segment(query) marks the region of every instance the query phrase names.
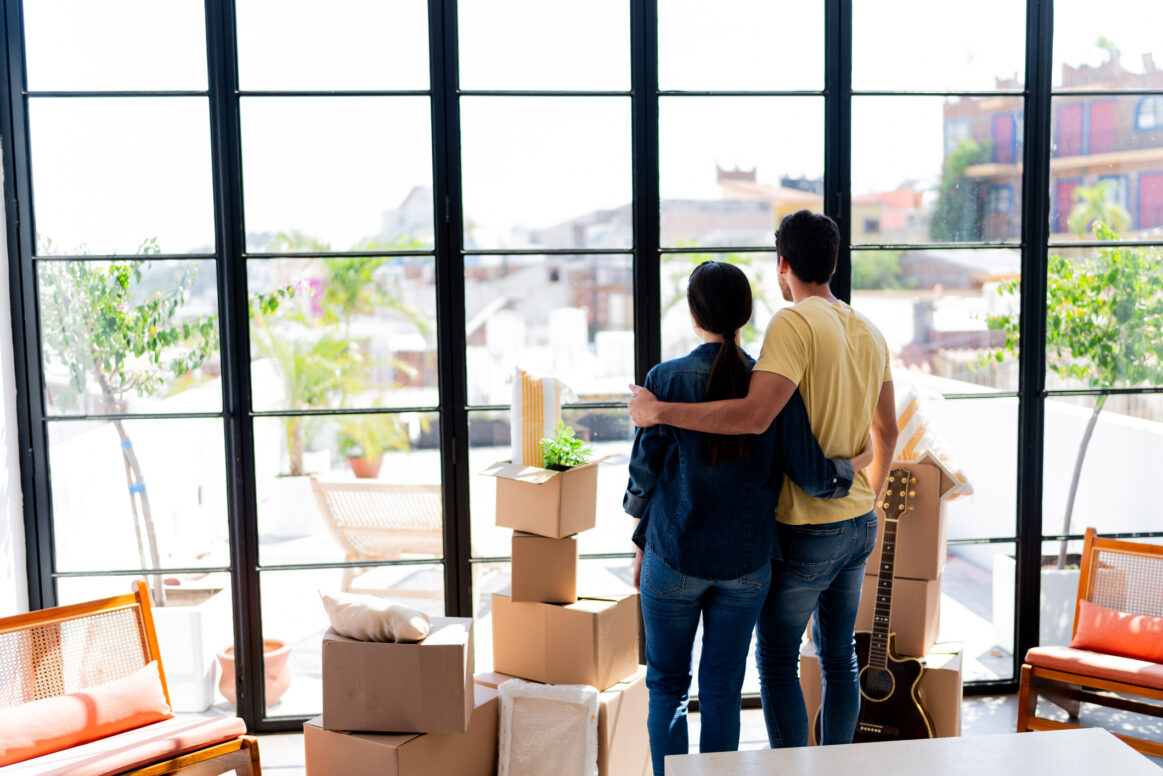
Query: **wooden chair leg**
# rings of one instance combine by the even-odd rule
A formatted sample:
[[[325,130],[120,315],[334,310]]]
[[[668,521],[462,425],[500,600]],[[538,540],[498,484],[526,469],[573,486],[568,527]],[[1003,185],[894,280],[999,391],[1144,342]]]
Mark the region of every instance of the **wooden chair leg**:
[[[1075,685],[1061,685],[1057,683],[1048,683],[1041,687],[1041,696],[1054,703],[1067,712],[1070,720],[1078,721],[1081,708],[1081,700],[1075,695],[1080,688]]]
[[[1016,732],[1026,732],[1030,730],[1028,723],[1029,718],[1036,715],[1037,695],[1037,690],[1032,684],[1031,678],[1032,668],[1028,665],[1023,665],[1021,671]]]

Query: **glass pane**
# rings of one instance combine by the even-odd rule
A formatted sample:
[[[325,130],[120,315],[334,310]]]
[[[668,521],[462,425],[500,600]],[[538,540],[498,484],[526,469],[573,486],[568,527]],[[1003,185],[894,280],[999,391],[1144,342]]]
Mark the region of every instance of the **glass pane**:
[[[438,415],[434,412],[364,415],[264,417],[254,419],[260,560],[265,565],[413,559],[443,556],[442,506]]]
[[[622,0],[595,0],[547,3],[542,0],[460,0],[457,5],[460,70],[460,88],[465,89],[545,90],[630,90],[630,4]]]
[[[579,552],[584,553],[609,553],[632,552],[632,520],[622,511],[622,499],[628,479],[628,458],[635,430],[624,408],[608,409],[565,409],[561,419],[592,447],[595,456],[618,456],[598,466],[596,527],[579,535]],[[511,459],[510,414],[507,410],[494,412],[469,412],[470,451],[470,502],[473,557],[507,557],[510,553],[511,529],[496,527],[496,479],[478,474],[495,462]]]
[[[29,99],[29,112],[33,182],[38,254],[130,254],[144,252],[185,253],[212,253],[215,245],[208,110],[206,98],[109,98]]]
[[[218,411],[221,407],[220,363],[215,262],[211,261],[153,261],[132,259],[118,262],[42,261],[36,265],[38,273],[45,398],[49,414],[104,414]]]
[[[252,302],[250,319],[253,403],[256,410],[435,406],[438,402],[435,279],[434,260],[425,256],[393,257],[251,260],[248,266]]]
[[[778,283],[778,258],[775,253],[750,253],[678,254],[662,254],[660,271],[661,301],[662,356],[664,360],[682,357],[702,343],[695,334],[686,299],[686,288],[690,273],[704,261],[728,262],[740,267],[750,278],[753,297],[753,313],[751,321],[742,331],[742,347],[756,358],[761,348],[764,331],[774,312],[788,304],[782,298]]]
[[[661,238],[663,246],[727,245],[762,246],[774,245],[774,230],[783,216],[801,209],[823,212],[824,129],[824,102],[822,98],[673,97],[660,99],[660,146]]]
[[[560,378],[581,401],[601,401],[626,398],[634,373],[633,297],[632,256],[605,254],[601,255],[505,256],[469,256],[465,258],[466,350],[470,405],[510,404],[514,367]]]
[[[331,0],[322,14],[318,5],[304,0],[237,0],[236,11],[240,87],[247,90],[423,90],[429,87],[428,27],[427,4],[421,0],[397,0],[388,4],[371,0]]]
[[[1012,0],[985,0],[974,5],[971,11],[960,5],[917,0],[854,0],[852,12],[853,56],[853,87],[858,90],[923,90],[927,91],[1021,89],[1024,81],[1026,4]]]
[[[630,248],[632,239],[631,105],[628,98],[551,97],[476,97],[461,100],[465,245],[470,248]]]
[[[1122,388],[1163,385],[1163,314],[1157,302],[1163,287],[1163,250],[1156,248],[1125,247],[1119,248],[1051,250],[1048,274],[1047,309],[1047,355],[1048,383],[1050,388]]]
[[[22,4],[29,89],[34,90],[82,91],[99,90],[206,90],[207,82],[206,35],[204,21],[204,3],[199,0],[171,0],[162,4],[152,0],[114,0],[98,3],[87,0],[38,0]]]
[[[234,702],[223,695],[223,664],[229,664],[234,642],[231,577],[225,573],[184,575],[148,576],[144,578],[152,592],[164,580],[165,600],[161,602],[156,594],[151,592],[152,613],[173,711],[180,713],[200,713],[209,711],[213,715],[235,716]],[[137,579],[129,576],[104,577],[60,578],[57,583],[59,605],[65,605],[129,593]],[[229,672],[224,686],[231,699],[236,698]]]
[[[1163,23],[1163,7],[1153,0],[1113,0],[1103,4],[1100,11],[1088,0],[1054,0],[1054,86],[1059,89],[1127,89],[1160,88],[1163,84],[1163,74],[1155,60],[1163,60],[1163,47],[1156,32]]]
[[[1016,568],[1014,561],[1015,545],[1010,542],[951,546],[941,579],[940,620],[938,641],[928,661],[940,665],[944,659],[938,656],[962,647],[962,682],[1007,680],[1013,677],[1014,615]],[[949,526],[955,525],[956,519],[950,511]]]
[[[501,562],[472,563],[472,591],[474,626],[474,662],[478,673],[490,671],[493,665],[493,645],[491,607],[493,593],[507,595],[510,589],[511,563],[507,561]],[[579,596],[617,595],[635,593],[632,583],[632,559],[580,560],[578,566],[577,587]]]
[[[1018,386],[1017,336],[1020,308],[1020,252],[1020,249],[852,250],[853,305],[871,319],[886,337],[898,377],[903,372],[932,382],[936,394],[1014,391]],[[1007,329],[1013,336],[1007,346]]]
[[[316,97],[308,98],[243,98],[241,113],[247,251],[312,252],[332,250],[378,250],[432,248],[433,244],[432,171],[429,98],[425,97]]]
[[[274,717],[318,715],[322,710],[322,637],[330,626],[317,591],[339,591],[343,574],[342,569],[314,569],[298,571],[267,571],[260,574],[264,649],[266,713]],[[374,567],[359,578],[375,578],[382,591],[390,590],[393,599],[433,616],[444,616],[443,570],[441,564]]]
[[[1151,482],[1158,478],[1158,461],[1163,453],[1163,414],[1160,402],[1146,396],[1070,397],[1050,396],[1046,403],[1043,532],[1048,535],[1081,534],[1092,525],[1101,533],[1143,532],[1158,531],[1163,524],[1163,509],[1153,502],[1137,497],[1133,490],[1113,488],[1111,483],[1137,481],[1129,478],[1143,476],[1142,482]],[[1083,461],[1076,479],[1074,474],[1080,455]],[[1074,497],[1072,509],[1068,511],[1072,493]],[[1057,545],[1043,550],[1057,551]]]
[[[223,427],[220,419],[189,419],[185,420],[137,420],[50,422],[48,427],[56,571],[72,571],[206,567],[230,564]]]
[[[852,218],[852,243],[899,243],[1013,241],[1020,240],[1020,204],[1023,107],[1021,98],[866,97],[853,99]]]
[[[1163,162],[1157,161],[1163,146],[1163,96],[1111,96],[1072,98],[1054,98],[1052,115],[1053,161],[1050,184],[1052,241],[1095,240],[1095,225],[1102,222],[1118,237],[1129,240],[1159,240],[1163,219]]]
[[[823,0],[799,2],[760,0],[721,0],[712,4],[695,0],[660,0],[658,7],[659,85],[664,90],[818,90],[824,87],[825,15]]]

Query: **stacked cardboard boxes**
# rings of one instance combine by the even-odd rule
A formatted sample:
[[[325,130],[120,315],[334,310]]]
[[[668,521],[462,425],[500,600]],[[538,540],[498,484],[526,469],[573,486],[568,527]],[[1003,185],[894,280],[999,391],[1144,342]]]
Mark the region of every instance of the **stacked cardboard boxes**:
[[[330,630],[324,635],[322,648],[323,714],[304,724],[307,776],[334,776],[357,773],[372,776],[468,775],[490,776],[496,771],[498,704],[497,692],[474,682],[473,625],[471,618],[432,618],[430,635],[418,643],[388,643],[355,641]]]
[[[599,693],[598,750],[599,776],[636,776],[650,772],[650,760],[645,728],[647,697],[644,670],[638,664],[638,595],[579,594],[577,587],[578,564],[577,533],[596,526],[597,462],[562,471],[516,466],[507,462],[494,465],[483,473],[497,478],[496,524],[513,529],[510,595],[492,596],[494,674],[480,675],[477,681],[493,688],[509,677],[551,684],[583,684],[595,687]]]
[[[911,511],[906,512],[897,525],[890,622],[889,629],[894,635],[897,656],[921,658],[927,665],[920,686],[920,694],[933,720],[937,737],[960,735],[961,673],[962,652],[960,644],[938,644],[941,580],[947,554],[945,496],[956,484],[928,457],[918,461],[893,463],[892,470],[902,467],[911,471],[916,480],[909,501]],[[881,546],[884,534],[884,516],[878,504],[877,511],[880,521],[877,546],[867,561],[861,601],[856,623],[856,630],[872,631],[878,577],[881,567]],[[813,720],[820,703],[820,670],[814,647],[809,644],[801,655],[800,674],[809,716]]]

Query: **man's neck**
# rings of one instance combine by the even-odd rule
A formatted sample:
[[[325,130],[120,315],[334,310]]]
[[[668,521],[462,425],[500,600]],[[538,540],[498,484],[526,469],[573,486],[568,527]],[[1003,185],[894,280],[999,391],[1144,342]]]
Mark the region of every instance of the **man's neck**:
[[[797,304],[811,297],[818,297],[829,303],[835,303],[839,301],[832,293],[829,284],[820,284],[804,283],[799,281],[793,277],[789,283],[792,293],[794,303]]]

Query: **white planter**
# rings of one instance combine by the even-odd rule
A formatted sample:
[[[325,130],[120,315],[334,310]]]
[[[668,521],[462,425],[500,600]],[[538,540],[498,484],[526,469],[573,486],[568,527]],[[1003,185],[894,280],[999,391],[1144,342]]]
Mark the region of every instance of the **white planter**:
[[[232,613],[228,594],[223,590],[167,589],[167,606],[152,608],[162,661],[173,710],[177,712],[203,712],[213,704],[215,690],[216,650],[233,642]]]
[[[1076,569],[1066,569],[1042,568],[1041,576],[1039,645],[1062,645],[1069,644],[1072,632],[1079,577],[1080,572]],[[1016,563],[1012,556],[1000,553],[993,558],[993,621],[996,641],[999,646],[1012,654],[1014,649],[1013,634],[1015,595]]]
[[[298,476],[279,476],[260,485],[258,514],[260,536],[281,539],[298,538],[323,533],[323,524],[310,483],[310,475]]]

